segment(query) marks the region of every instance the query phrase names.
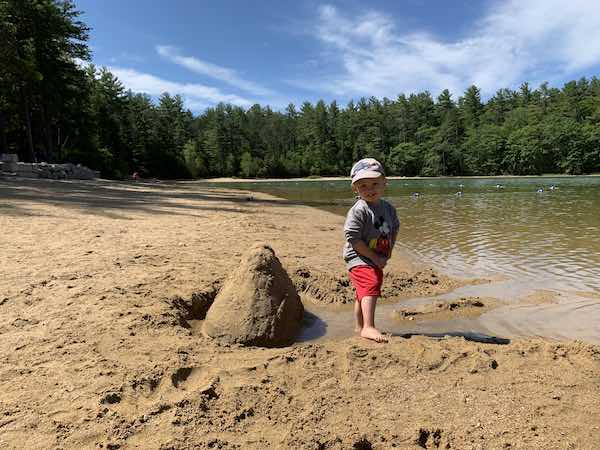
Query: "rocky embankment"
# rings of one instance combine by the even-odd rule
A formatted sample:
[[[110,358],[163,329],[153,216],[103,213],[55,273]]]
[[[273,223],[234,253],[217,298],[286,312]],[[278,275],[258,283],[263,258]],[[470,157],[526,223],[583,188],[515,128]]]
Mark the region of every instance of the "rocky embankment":
[[[66,163],[64,164],[52,164],[44,162],[34,163],[19,162],[16,154],[2,154],[0,159],[0,172],[4,175],[28,178],[59,179],[75,179],[90,180],[99,177],[100,173],[79,164]]]

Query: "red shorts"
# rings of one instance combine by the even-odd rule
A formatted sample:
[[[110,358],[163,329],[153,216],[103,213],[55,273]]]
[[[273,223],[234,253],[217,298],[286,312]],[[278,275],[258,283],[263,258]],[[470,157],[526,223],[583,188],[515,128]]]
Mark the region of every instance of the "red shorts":
[[[356,299],[360,302],[364,297],[368,296],[381,297],[381,289],[383,278],[383,271],[381,268],[365,265],[359,265],[361,266],[356,266],[350,269],[349,276],[356,291]]]

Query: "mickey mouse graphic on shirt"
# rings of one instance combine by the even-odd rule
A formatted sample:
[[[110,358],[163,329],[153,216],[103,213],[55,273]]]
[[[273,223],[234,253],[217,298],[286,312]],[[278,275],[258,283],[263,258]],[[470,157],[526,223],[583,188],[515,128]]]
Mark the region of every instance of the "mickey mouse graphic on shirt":
[[[383,216],[381,216],[375,221],[374,226],[380,233],[379,237],[371,239],[369,242],[369,247],[377,253],[385,257],[389,257],[391,253],[391,247],[390,236],[391,228],[385,220]]]

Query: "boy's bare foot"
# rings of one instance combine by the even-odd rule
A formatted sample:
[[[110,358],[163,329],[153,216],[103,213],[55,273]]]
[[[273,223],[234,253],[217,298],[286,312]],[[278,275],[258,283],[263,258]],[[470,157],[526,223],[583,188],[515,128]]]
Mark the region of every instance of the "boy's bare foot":
[[[362,329],[362,327],[358,325],[355,325],[354,331],[356,332],[354,333],[361,333]]]
[[[363,328],[360,333],[361,337],[383,343],[384,342],[388,342],[388,339],[383,335],[376,329],[372,327],[363,327]]]

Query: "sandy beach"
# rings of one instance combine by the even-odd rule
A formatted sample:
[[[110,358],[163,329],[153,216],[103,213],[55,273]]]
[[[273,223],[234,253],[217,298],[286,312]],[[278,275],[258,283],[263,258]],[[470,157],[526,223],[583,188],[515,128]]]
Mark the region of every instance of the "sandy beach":
[[[219,344],[201,335],[202,319],[192,308],[193,298],[212,299],[248,247],[259,241],[271,246],[296,285],[313,324],[321,310],[336,314],[352,330],[352,293],[347,286],[341,251],[343,217],[264,194],[220,188],[187,182],[132,183],[29,180],[0,177],[0,392],[0,448],[16,449],[368,449],[600,449],[600,346],[585,342],[514,338],[506,345],[472,342],[461,337],[393,336],[385,346],[350,335],[340,337],[325,321],[316,335],[288,347],[271,349]],[[484,280],[452,279],[397,251],[386,269],[386,298],[429,297]],[[454,307],[403,308],[396,311],[399,321],[470,317],[495,307],[497,299],[467,299]],[[541,296],[531,301],[550,301]]]

